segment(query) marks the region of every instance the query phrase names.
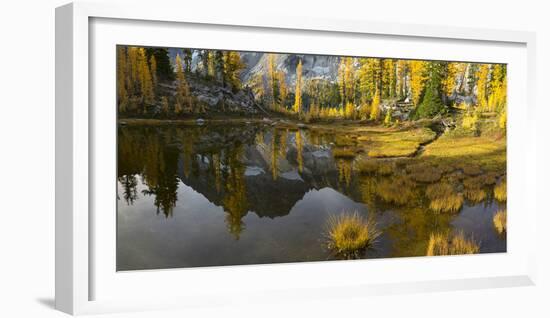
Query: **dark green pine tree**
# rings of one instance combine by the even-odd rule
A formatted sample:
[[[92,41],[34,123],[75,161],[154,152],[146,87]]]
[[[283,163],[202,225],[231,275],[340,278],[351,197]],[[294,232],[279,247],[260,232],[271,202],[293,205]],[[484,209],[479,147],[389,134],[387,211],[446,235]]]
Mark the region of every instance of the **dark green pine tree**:
[[[473,94],[477,80],[476,76],[479,65],[475,63],[470,63],[469,66],[467,80],[466,79],[467,85],[467,90],[469,94]]]
[[[185,68],[185,72],[189,73],[191,70],[192,60],[193,50],[189,49],[183,49],[183,51],[184,57],[183,57]]]
[[[149,61],[152,55],[154,54],[157,65],[157,78],[164,80],[174,80],[175,78],[174,74],[174,70],[170,61],[168,50],[164,48],[147,48],[146,50],[147,60]]]
[[[417,118],[428,118],[444,112],[446,108],[442,100],[442,83],[444,67],[443,63],[439,62],[430,62],[427,67],[428,78],[426,84],[422,100],[415,112],[414,117]]]
[[[225,80],[224,82],[225,73],[225,69],[224,52],[219,50],[215,51],[214,62],[216,75],[216,79],[221,82],[222,86],[225,86]]]

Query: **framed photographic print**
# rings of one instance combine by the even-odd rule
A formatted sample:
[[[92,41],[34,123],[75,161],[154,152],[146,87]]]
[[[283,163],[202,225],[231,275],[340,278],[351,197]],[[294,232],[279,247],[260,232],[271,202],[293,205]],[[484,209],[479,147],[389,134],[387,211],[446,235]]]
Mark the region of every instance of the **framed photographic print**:
[[[231,303],[242,301],[262,301],[259,293],[278,301],[417,291],[517,286],[533,284],[534,195],[533,92],[533,33],[316,19],[297,21],[278,16],[206,17],[167,9],[78,3],[56,9],[56,308],[73,314]]]

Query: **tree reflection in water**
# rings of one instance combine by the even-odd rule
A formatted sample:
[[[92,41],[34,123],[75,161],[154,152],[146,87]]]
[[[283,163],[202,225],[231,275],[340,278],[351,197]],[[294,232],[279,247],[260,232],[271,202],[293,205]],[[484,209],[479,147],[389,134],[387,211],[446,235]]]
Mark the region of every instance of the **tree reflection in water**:
[[[430,210],[436,197],[426,194],[427,187],[431,193],[445,190],[463,199],[462,208],[492,209],[503,204],[494,201],[493,188],[501,176],[497,174],[466,177],[451,173],[431,184],[416,181],[404,163],[379,160],[372,169],[359,171],[354,157],[334,157],[331,150],[335,147],[345,147],[351,149],[356,146],[356,138],[312,129],[304,130],[273,127],[261,124],[235,125],[210,125],[201,126],[121,126],[118,130],[118,178],[121,199],[127,205],[133,205],[141,194],[152,197],[156,213],[177,218],[177,207],[186,203],[178,201],[178,188],[183,184],[193,189],[215,205],[223,208],[227,230],[235,240],[240,240],[246,231],[244,218],[250,211],[261,217],[275,218],[287,216],[309,191],[331,188],[359,204],[383,221],[384,231],[381,239],[389,245],[384,256],[401,256],[424,255],[431,232],[449,232],[453,228],[457,213],[437,213]],[[441,200],[436,203],[444,212],[446,201]],[[139,193],[140,183],[144,189]]]

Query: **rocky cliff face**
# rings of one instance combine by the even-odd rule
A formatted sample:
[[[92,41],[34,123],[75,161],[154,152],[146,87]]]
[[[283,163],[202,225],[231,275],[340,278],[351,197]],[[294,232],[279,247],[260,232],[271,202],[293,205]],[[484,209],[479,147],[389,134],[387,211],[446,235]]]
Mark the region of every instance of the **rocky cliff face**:
[[[268,53],[254,52],[240,52],[241,59],[244,63],[245,67],[241,73],[241,80],[245,87],[243,90],[235,93],[228,88],[220,86],[213,82],[209,82],[202,80],[196,76],[188,76],[188,80],[192,93],[198,102],[204,105],[210,110],[224,112],[244,112],[250,114],[260,114],[265,112],[256,101],[252,92],[247,86],[250,80],[257,75],[262,75],[267,74]],[[300,59],[302,62],[302,75],[304,79],[318,78],[336,82],[337,73],[340,58],[335,56],[326,56],[299,54],[275,54],[275,65],[277,70],[282,71],[286,74],[286,81],[291,91],[295,85],[296,75],[296,68]],[[182,49],[169,49],[169,55],[173,65],[177,55],[183,56],[184,53]],[[191,67],[193,72],[199,67],[199,55],[195,52],[193,52]],[[175,82],[171,84],[163,84],[163,89],[174,95],[176,86]]]
[[[286,75],[286,80],[289,85],[294,85],[296,76],[295,72],[298,60],[302,60],[302,70],[304,79],[319,78],[335,81],[336,79],[340,58],[336,56],[310,55],[303,54],[276,54],[275,63],[277,69],[283,71]],[[247,65],[241,74],[241,79],[243,83],[247,83],[254,75],[259,74],[263,75],[267,73],[267,63],[268,53],[256,52],[240,52],[241,60]],[[175,58],[177,54],[183,55],[182,49],[169,49],[170,58],[175,65]],[[195,70],[198,65],[198,54],[194,53],[192,63],[192,69]]]
[[[286,75],[286,79],[287,83],[293,85],[295,82],[296,76],[295,71],[299,60],[303,61],[302,62],[303,79],[320,78],[335,82],[339,63],[339,57],[333,56],[303,55],[305,54],[277,54],[275,60],[276,69],[283,71]],[[267,74],[267,65],[268,53],[251,53],[245,52],[240,54],[242,59],[247,64],[247,68],[243,71],[241,75],[243,82],[247,82],[256,74]]]

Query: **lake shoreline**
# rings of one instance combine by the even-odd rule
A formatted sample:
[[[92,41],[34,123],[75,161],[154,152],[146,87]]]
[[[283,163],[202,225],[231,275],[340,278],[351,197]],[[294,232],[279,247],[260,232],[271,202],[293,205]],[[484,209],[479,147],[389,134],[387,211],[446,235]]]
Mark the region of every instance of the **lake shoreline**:
[[[167,119],[145,118],[120,118],[117,120],[117,124],[122,125],[185,125],[201,123],[233,123],[237,124],[242,123],[283,123],[295,125],[300,128],[313,125],[331,125],[338,124],[347,126],[354,125],[359,125],[367,127],[382,127],[389,128],[382,125],[375,125],[359,120],[347,120],[337,121],[335,120],[319,121],[308,123],[295,119],[282,116],[278,117],[253,116],[249,117],[229,117],[222,116],[218,117],[198,117],[178,119]]]
[[[435,120],[422,120],[388,126],[381,124],[376,124],[369,121],[361,120],[326,120],[310,122],[309,123],[293,118],[283,116],[273,117],[225,117],[221,116],[219,117],[198,117],[178,119],[135,118],[121,118],[117,119],[117,126],[164,126],[168,125],[181,126],[190,126],[210,124],[258,124],[271,125],[278,128],[299,129],[322,129],[328,131],[336,131],[343,132],[342,129],[347,129],[349,133],[372,132],[388,132],[407,131],[421,127],[429,127],[434,130],[430,127],[439,122]]]

